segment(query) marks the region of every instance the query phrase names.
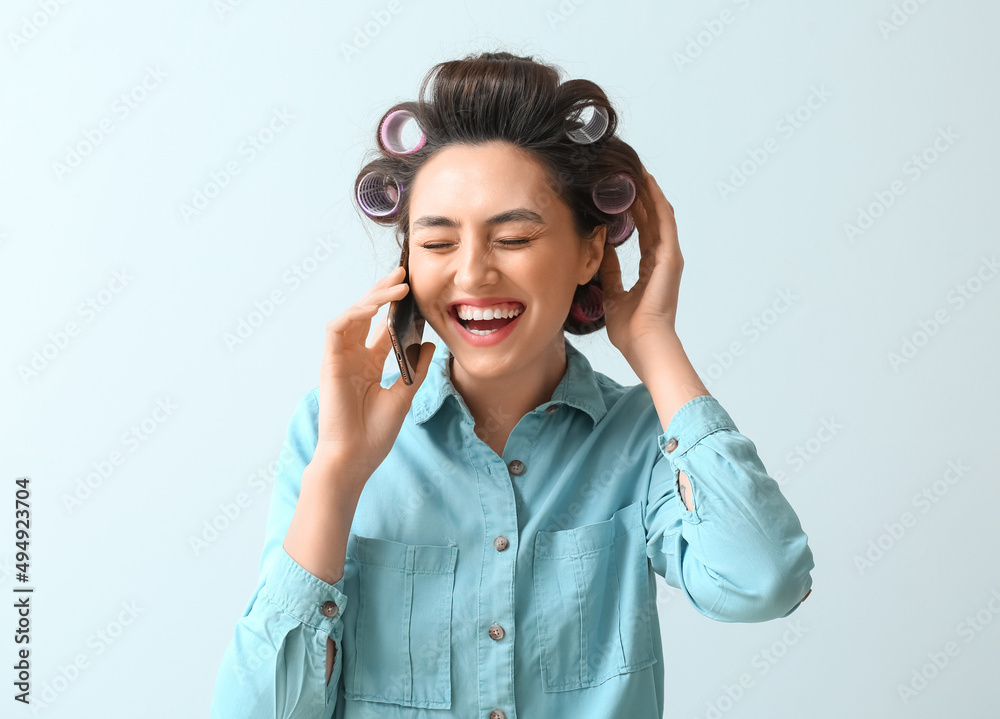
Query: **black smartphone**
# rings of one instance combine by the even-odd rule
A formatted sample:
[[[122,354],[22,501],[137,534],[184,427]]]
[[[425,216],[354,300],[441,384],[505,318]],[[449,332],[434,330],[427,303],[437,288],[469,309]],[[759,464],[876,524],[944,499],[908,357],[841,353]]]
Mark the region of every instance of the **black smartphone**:
[[[408,287],[408,294],[398,301],[391,301],[387,318],[387,327],[404,384],[412,385],[419,357],[425,321],[415,302],[412,289]],[[404,282],[409,285],[408,258],[408,243],[404,248],[400,265],[405,268]]]

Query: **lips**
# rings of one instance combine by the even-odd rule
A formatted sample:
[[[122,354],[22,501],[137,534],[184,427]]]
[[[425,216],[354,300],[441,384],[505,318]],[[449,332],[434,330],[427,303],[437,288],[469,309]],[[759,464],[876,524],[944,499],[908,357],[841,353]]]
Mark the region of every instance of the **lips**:
[[[525,313],[523,311],[511,320],[503,319],[493,320],[465,321],[459,320],[456,310],[452,309],[449,313],[459,335],[469,344],[476,347],[490,347],[500,343],[515,331]],[[496,328],[493,332],[483,335],[477,334],[470,329],[481,330]]]

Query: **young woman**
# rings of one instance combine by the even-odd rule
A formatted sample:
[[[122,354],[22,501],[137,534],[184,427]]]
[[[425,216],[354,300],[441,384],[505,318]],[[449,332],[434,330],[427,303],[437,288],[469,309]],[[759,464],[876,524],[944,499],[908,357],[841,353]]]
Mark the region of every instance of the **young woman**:
[[[561,82],[556,68],[505,53],[491,53],[436,65],[424,81],[419,101],[395,106],[380,123],[379,157],[360,171],[355,190],[366,215],[395,229],[408,257],[409,285],[399,266],[327,326],[320,385],[303,397],[292,417],[275,482],[259,581],[222,661],[212,705],[213,717],[571,717],[662,717],[665,660],[657,613],[654,571],[683,593],[698,612],[719,621],[758,622],[790,615],[811,590],[813,558],[799,521],[747,438],[697,377],[674,330],[682,264],[673,209],[632,148],[616,137],[617,117],[602,89],[584,79]],[[410,293],[444,345],[422,344],[412,386],[383,368],[392,344],[381,323],[370,346],[365,342],[379,308]],[[566,337],[603,328],[642,382],[627,388],[595,370]],[[637,231],[641,255],[639,281],[627,292],[623,288],[615,247]],[[406,148],[393,133],[399,117],[417,122],[422,140]]]

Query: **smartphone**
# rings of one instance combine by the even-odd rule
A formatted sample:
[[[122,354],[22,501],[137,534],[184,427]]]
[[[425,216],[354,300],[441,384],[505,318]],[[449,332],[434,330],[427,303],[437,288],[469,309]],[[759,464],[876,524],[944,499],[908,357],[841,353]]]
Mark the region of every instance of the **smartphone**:
[[[404,384],[412,385],[419,358],[425,319],[420,313],[413,296],[412,288],[408,287],[408,294],[399,301],[391,301],[387,318],[387,327]],[[404,246],[401,264],[405,269],[404,281],[409,285],[408,258],[408,244]]]

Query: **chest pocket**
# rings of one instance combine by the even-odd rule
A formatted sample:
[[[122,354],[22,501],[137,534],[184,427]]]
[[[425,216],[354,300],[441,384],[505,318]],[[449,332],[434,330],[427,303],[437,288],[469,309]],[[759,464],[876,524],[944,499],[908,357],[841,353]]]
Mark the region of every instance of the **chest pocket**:
[[[454,546],[413,545],[377,538],[368,538],[351,534],[348,545],[348,559],[358,564],[354,589],[357,614],[352,656],[343,665],[344,694],[346,699],[391,703],[409,707],[451,709],[451,627],[453,594],[458,548]]]
[[[618,511],[608,520],[567,530],[550,532],[540,531],[535,535],[533,577],[536,600],[543,691],[554,692],[597,686],[614,676],[643,669],[656,662],[652,641],[649,578],[640,503],[636,502]]]

